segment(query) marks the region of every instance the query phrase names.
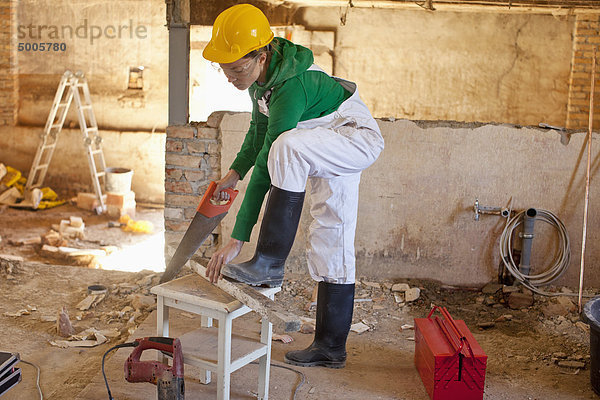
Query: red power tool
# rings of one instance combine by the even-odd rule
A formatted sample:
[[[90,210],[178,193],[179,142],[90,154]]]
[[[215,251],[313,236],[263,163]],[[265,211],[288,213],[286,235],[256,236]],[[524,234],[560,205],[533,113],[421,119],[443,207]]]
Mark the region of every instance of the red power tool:
[[[128,358],[124,365],[125,377],[128,382],[149,382],[157,385],[158,400],[184,400],[184,370],[183,355],[180,340],[176,338],[158,337],[145,337],[134,341],[138,344]],[[157,350],[172,356],[172,367],[157,361],[140,361],[143,350]]]

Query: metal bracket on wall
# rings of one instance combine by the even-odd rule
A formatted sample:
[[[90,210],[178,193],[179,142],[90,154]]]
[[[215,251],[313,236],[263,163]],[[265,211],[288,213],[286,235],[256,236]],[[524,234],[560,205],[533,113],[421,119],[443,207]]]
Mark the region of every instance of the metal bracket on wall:
[[[508,218],[510,214],[509,208],[494,207],[484,206],[480,206],[478,199],[476,197],[474,205],[474,221],[478,221],[481,214],[499,215],[503,217]]]

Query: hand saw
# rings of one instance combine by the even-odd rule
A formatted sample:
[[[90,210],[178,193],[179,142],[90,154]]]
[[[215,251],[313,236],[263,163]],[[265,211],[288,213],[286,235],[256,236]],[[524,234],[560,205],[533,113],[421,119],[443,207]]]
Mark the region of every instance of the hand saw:
[[[228,193],[230,197],[226,204],[215,204],[211,203],[211,198],[216,188],[216,183],[212,181],[204,194],[197,209],[197,212],[188,228],[161,278],[160,283],[167,282],[174,278],[193,255],[226,215],[233,201],[239,192],[230,188],[222,190]]]

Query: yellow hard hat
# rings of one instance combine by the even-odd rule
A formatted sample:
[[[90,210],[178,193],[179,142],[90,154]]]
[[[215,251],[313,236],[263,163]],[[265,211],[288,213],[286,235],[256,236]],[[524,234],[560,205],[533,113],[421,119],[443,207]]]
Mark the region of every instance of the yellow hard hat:
[[[212,37],[210,41],[203,51],[204,58],[210,61],[220,63],[230,63],[238,60],[250,52],[265,46],[273,40],[274,36],[267,19],[260,9],[250,4],[238,4],[223,11],[216,19],[213,26]]]

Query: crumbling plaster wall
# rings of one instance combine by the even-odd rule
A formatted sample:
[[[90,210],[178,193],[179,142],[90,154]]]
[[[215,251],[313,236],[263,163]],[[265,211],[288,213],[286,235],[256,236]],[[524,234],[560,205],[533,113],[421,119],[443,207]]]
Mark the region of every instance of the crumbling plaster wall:
[[[67,50],[35,51],[18,51],[19,89],[19,124],[43,126],[50,110],[60,77],[66,69],[83,71],[88,79],[94,107],[99,126],[104,129],[125,130],[164,130],[167,124],[168,62],[168,31],[165,25],[165,2],[160,0],[139,1],[135,0],[116,1],[24,0],[19,2],[16,34],[18,43],[29,44],[47,42],[64,43]],[[129,68],[143,66],[143,89],[128,89]],[[73,125],[77,119],[75,112],[69,112],[65,126]]]
[[[161,204],[164,200],[165,161],[164,156],[166,137],[165,132],[110,131],[101,129],[102,145],[107,166],[129,168],[133,170],[132,189],[136,194],[136,201]],[[82,134],[79,129],[64,129],[60,134],[56,149],[44,185],[48,185],[60,192],[67,188],[71,194],[81,191],[93,192],[91,183],[90,170],[88,166]],[[0,127],[0,162],[18,169],[25,175],[29,173],[43,127]]]
[[[300,20],[306,29],[335,30],[334,74],[357,82],[363,98],[376,117],[393,117],[420,120],[493,121],[525,125],[537,125],[540,121],[565,127],[572,53],[575,16],[518,10],[462,7],[454,10],[440,7],[431,13],[415,5],[405,9],[334,8],[304,8]],[[339,23],[343,17],[345,24]]]
[[[571,240],[571,260],[569,269],[557,283],[577,286],[579,272],[585,175],[585,159],[582,155],[585,133],[573,133],[567,146],[561,143],[561,137],[557,132],[503,124],[478,124],[378,120],[386,142],[385,150],[375,164],[363,173],[360,190],[361,196],[356,242],[357,276],[430,278],[457,285],[481,285],[495,278],[500,258],[498,244],[506,219],[493,215],[482,215],[479,221],[474,220],[473,204],[477,197],[482,206],[507,207],[512,198],[512,208],[518,211],[532,207],[547,210],[555,214],[565,225]],[[599,286],[600,278],[594,261],[600,256],[600,244],[591,238],[599,237],[600,214],[593,211],[600,205],[598,185],[596,181],[599,155],[594,160],[588,230],[585,284]],[[220,127],[222,146],[221,171],[227,171],[240,146],[249,124],[249,113],[224,114]],[[532,265],[543,270],[551,264],[557,242],[555,231],[547,224],[538,221],[534,240]],[[307,196],[301,223],[287,268],[296,272],[306,271],[304,254],[308,225],[311,219],[308,210],[311,199]],[[223,221],[221,242],[229,238],[248,178],[238,184],[241,195]],[[260,225],[259,221],[253,232],[251,243],[245,245],[238,261],[249,259],[253,253]]]

